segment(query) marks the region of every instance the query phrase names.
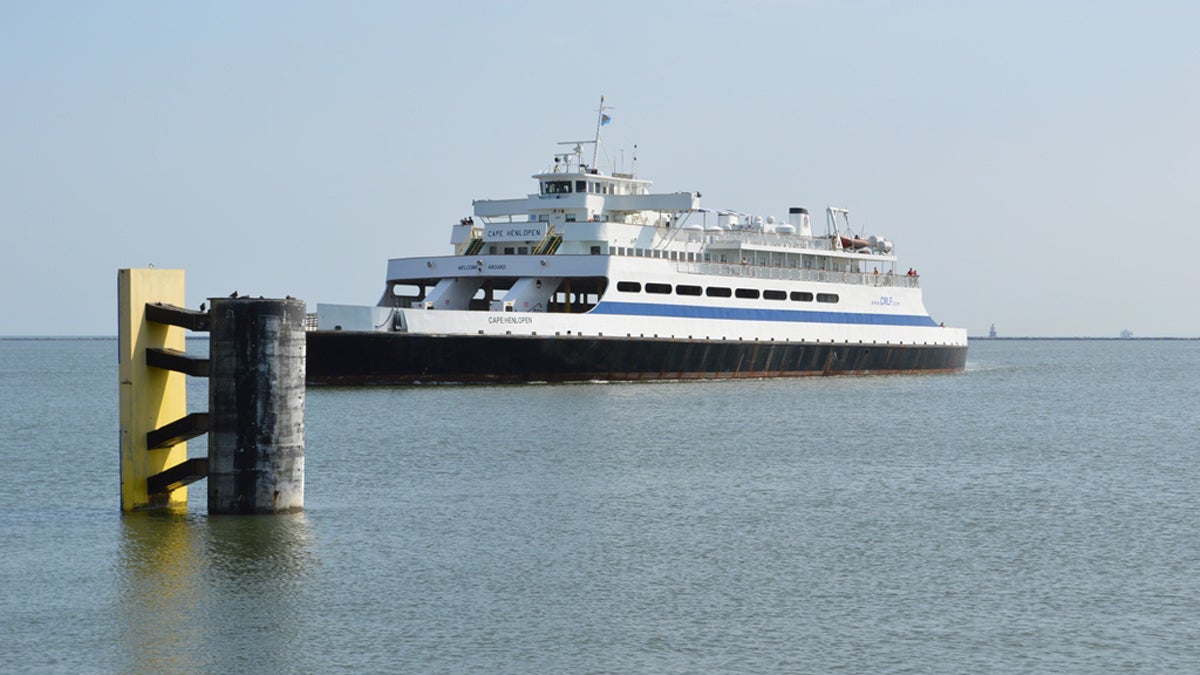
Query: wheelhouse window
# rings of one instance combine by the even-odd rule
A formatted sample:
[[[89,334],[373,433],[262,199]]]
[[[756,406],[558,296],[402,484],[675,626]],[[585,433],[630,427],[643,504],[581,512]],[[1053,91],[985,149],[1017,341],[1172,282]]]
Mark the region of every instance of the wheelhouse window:
[[[581,193],[587,191],[587,186],[586,181],[582,180],[577,180],[575,183],[575,191]]]
[[[702,287],[691,285],[677,285],[675,288],[675,293],[679,295],[690,296],[700,296],[702,293]]]
[[[662,294],[671,294],[671,287],[669,284],[657,283],[645,283],[645,289],[647,293]]]
[[[631,281],[618,281],[617,286],[617,290],[621,292],[634,293],[639,293],[641,290],[641,285],[639,282]]]
[[[731,297],[732,293],[731,289],[727,287],[706,287],[706,295],[709,297],[725,297],[723,298]]]
[[[543,183],[543,194],[567,194],[571,192],[571,181],[565,180],[560,180],[556,181],[547,181]]]
[[[824,293],[817,293],[816,298],[817,302],[824,303],[837,303],[839,300],[839,296],[836,294]]]
[[[740,288],[736,290],[735,294],[737,298],[746,299],[757,299],[760,297],[760,293],[758,289],[752,289]]]

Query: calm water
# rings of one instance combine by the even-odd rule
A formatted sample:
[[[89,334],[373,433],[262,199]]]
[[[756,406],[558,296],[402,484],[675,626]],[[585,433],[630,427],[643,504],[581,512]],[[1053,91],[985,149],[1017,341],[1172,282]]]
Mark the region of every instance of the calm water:
[[[188,515],[119,514],[116,341],[0,341],[0,670],[65,672],[445,671],[460,672],[1148,672],[1200,670],[1200,342],[974,342],[965,375],[694,383],[310,390],[307,401],[307,510],[285,517],[206,517],[204,483],[193,484]],[[206,384],[190,384],[191,409],[206,408]],[[188,453],[204,455],[203,438]]]

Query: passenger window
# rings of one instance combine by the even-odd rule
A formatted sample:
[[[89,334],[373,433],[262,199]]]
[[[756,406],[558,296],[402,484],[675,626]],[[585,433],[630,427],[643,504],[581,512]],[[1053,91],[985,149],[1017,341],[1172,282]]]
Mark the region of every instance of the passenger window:
[[[740,288],[736,290],[735,294],[737,298],[746,299],[756,299],[761,295],[757,289],[750,289]]]
[[[644,285],[647,293],[664,294],[671,294],[671,287],[669,284],[655,283],[648,283]]]

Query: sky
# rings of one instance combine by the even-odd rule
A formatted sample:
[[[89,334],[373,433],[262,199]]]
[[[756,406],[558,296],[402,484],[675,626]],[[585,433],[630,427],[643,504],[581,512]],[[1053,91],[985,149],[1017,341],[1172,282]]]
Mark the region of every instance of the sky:
[[[902,269],[917,268],[933,319],[983,336],[994,322],[1001,336],[1200,336],[1200,313],[1188,300],[1200,286],[1191,252],[1200,249],[1200,3],[1185,1],[908,1],[470,2],[0,2],[0,335],[115,335],[117,269],[149,266],[185,269],[188,306],[232,292],[330,303],[374,304],[383,293],[387,258],[449,254],[450,226],[471,213],[472,199],[521,197],[537,189],[531,175],[548,167],[559,142],[591,137],[600,95],[613,107],[604,142],[610,161],[628,163],[637,145],[637,173],[660,192],[700,191],[703,206],[785,218],[789,206],[807,206],[820,224],[825,206],[849,207],[855,228],[894,240]]]

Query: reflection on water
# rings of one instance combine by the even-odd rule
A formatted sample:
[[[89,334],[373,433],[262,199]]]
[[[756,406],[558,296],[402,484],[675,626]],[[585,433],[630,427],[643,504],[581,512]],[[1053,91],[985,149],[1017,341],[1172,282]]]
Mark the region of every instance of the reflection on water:
[[[179,512],[126,514],[122,519],[122,542],[119,566],[120,600],[119,654],[128,660],[119,669],[132,672],[243,671],[254,665],[271,669],[284,668],[295,656],[304,615],[297,602],[305,592],[301,584],[313,569],[309,524],[303,513],[260,517],[206,517]]]
[[[122,543],[119,575],[121,622],[118,634],[121,647],[118,652],[131,660],[127,665],[133,671],[179,672],[187,668],[188,646],[196,644],[198,623],[195,619],[197,599],[203,595],[199,587],[203,562],[196,539],[196,528],[183,513],[130,513],[122,518]]]

